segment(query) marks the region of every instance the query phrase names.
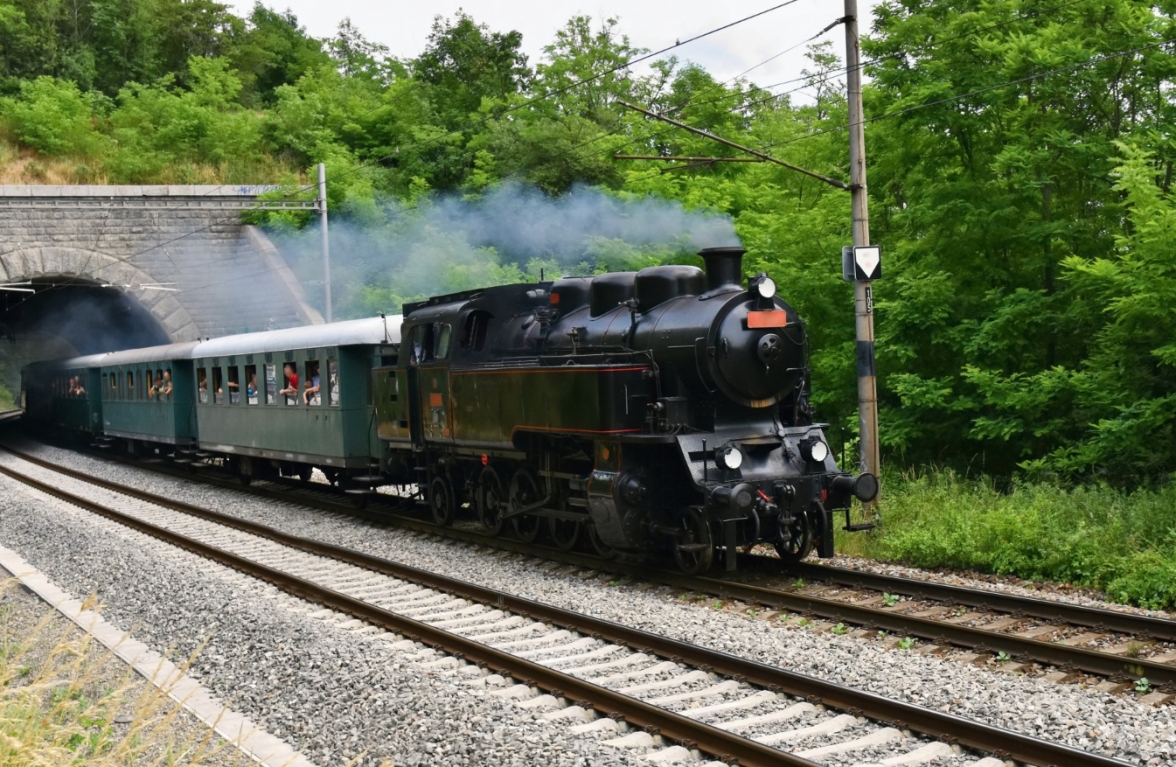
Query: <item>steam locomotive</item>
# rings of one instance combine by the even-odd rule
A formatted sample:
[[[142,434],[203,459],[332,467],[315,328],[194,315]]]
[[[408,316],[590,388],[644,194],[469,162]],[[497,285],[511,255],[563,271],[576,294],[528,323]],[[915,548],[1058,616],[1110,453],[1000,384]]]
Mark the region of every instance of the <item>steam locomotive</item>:
[[[833,556],[834,511],[844,511],[848,527],[851,500],[872,501],[879,489],[875,476],[840,472],[807,402],[808,378],[805,326],[765,273],[742,283],[742,248],[710,248],[700,253],[706,267],[671,266],[466,291],[404,306],[405,314],[40,363],[23,370],[22,397],[28,418],[84,434],[116,449],[157,453],[175,461],[214,460],[246,481],[282,475],[310,478],[313,467],[360,499],[386,484],[414,488],[439,524],[449,524],[467,508],[487,531],[533,541],[545,530],[557,547],[573,548],[585,537],[601,555],[636,558],[667,549],[683,572],[698,573],[711,567],[717,551],[734,570],[737,548],[768,542],[786,563],[801,560],[817,547],[820,557]]]

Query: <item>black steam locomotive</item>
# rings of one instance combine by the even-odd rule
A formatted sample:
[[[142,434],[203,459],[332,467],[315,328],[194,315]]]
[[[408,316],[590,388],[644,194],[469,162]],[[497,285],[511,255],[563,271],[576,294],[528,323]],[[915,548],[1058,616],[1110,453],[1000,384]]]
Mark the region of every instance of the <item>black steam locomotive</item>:
[[[820,425],[810,422],[805,325],[763,273],[742,284],[741,248],[703,250],[706,269],[679,265],[469,291],[406,306],[403,317],[373,318],[32,364],[23,371],[22,397],[29,420],[79,433],[108,447],[222,465],[245,481],[282,475],[310,480],[314,468],[362,500],[383,485],[403,485],[419,493],[441,525],[468,508],[488,531],[533,541],[544,529],[559,547],[572,548],[585,536],[601,554],[635,558],[668,548],[684,572],[702,572],[720,550],[733,569],[737,547],[770,542],[785,561],[833,553],[833,512],[876,497],[878,481],[868,473],[853,477],[835,466]]]
[[[820,426],[812,423],[806,395],[808,377],[805,326],[793,309],[776,296],[775,282],[761,273],[742,286],[742,248],[714,248],[700,252],[707,269],[673,265],[530,285],[505,286],[439,297],[405,307],[398,364],[376,372],[377,434],[387,447],[385,474],[421,471],[435,519],[450,522],[463,502],[470,501],[485,528],[498,533],[507,522],[523,539],[535,539],[544,523],[557,544],[571,548],[584,530],[600,552],[638,555],[667,546],[684,572],[695,573],[710,567],[716,548],[724,549],[728,568],[734,568],[736,547],[771,542],[785,561],[801,560],[817,545],[820,556],[833,556],[833,510],[848,510],[853,496],[870,502],[879,488],[873,475],[852,476],[837,469]]]

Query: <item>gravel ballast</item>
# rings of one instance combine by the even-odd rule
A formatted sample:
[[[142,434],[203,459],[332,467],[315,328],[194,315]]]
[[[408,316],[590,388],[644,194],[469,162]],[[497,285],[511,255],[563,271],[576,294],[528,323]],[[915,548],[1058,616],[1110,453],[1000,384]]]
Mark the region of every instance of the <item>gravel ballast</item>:
[[[224,700],[320,765],[345,764],[379,764],[385,759],[396,765],[646,765],[642,755],[604,745],[594,736],[570,736],[567,729],[469,684],[469,677],[456,667],[426,668],[413,651],[394,647],[390,637],[339,616],[316,621],[309,616],[327,612],[287,596],[272,587],[24,487],[7,478],[0,478],[0,539],[73,595],[99,594],[105,619],[180,662],[198,652],[189,672]]]
[[[708,602],[680,601],[674,593],[624,581],[611,586],[599,579],[546,566],[528,558],[476,550],[468,545],[429,539],[394,528],[384,528],[353,519],[269,501],[97,461],[61,450],[40,448],[40,456],[155,492],[271,525],[290,533],[326,541],[546,602],[893,697],[1142,764],[1176,764],[1176,718],[1168,705],[1155,708],[1131,699],[1073,685],[1058,685],[1012,674],[996,673],[908,651],[883,649],[872,641],[797,628],[795,621],[785,624],[707,608]],[[82,580],[82,593],[96,589],[98,582]],[[0,533],[11,540],[6,514]],[[13,544],[32,560],[33,553]],[[108,603],[114,601],[107,590],[102,590]],[[210,587],[194,587],[196,595]]]

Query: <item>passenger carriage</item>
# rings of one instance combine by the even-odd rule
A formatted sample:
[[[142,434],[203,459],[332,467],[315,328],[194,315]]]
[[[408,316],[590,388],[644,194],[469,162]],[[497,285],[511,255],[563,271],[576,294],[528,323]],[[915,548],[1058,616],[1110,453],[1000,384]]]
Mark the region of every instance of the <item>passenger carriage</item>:
[[[191,353],[199,451],[227,456],[244,481],[282,473],[307,479],[316,465],[333,480],[366,470],[384,452],[376,436],[371,381],[373,367],[385,363],[395,365],[400,333],[400,317],[366,319],[219,338],[196,344]],[[318,378],[318,391],[308,393],[306,384]]]
[[[98,364],[105,355],[100,354],[31,364],[22,369],[21,392],[21,405],[28,419],[42,427],[75,435],[92,435],[101,429],[102,405]]]
[[[162,445],[183,449],[192,446],[196,435],[196,426],[193,408],[193,393],[191,353],[196,343],[191,342],[109,353],[100,358],[98,372],[102,403],[102,436],[120,438],[130,453],[147,446]]]

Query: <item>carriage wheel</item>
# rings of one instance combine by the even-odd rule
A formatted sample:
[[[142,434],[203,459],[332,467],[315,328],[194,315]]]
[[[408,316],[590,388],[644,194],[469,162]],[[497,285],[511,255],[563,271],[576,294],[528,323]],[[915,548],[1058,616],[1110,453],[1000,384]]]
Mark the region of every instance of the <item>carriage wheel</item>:
[[[492,535],[500,535],[503,525],[502,513],[505,509],[506,497],[499,475],[493,467],[487,465],[479,474],[475,496],[475,501],[479,520],[485,530]]]
[[[456,513],[456,504],[452,486],[447,479],[441,476],[435,476],[430,483],[429,492],[429,503],[435,523],[440,526],[447,526],[453,523]]]
[[[300,464],[297,468],[294,474],[298,479],[305,483],[310,481],[313,475],[313,467],[307,464]]]
[[[525,469],[519,469],[512,477],[510,486],[509,503],[512,510],[532,505],[541,499],[537,485],[532,474]],[[516,534],[524,543],[530,543],[536,540],[542,527],[542,518],[535,515],[525,514],[512,517],[512,523]]]
[[[563,551],[574,549],[580,538],[582,526],[581,521],[552,518],[547,518],[547,524],[548,532],[558,548]]]
[[[794,517],[793,522],[788,525],[788,531],[791,537],[786,544],[778,540],[774,545],[780,559],[787,565],[799,563],[811,553],[815,545],[815,535],[808,514],[802,512]]]
[[[680,570],[689,575],[696,575],[709,569],[713,561],[714,547],[710,528],[703,514],[699,509],[691,507],[683,511],[679,524],[680,530],[673,545],[674,558]]]

